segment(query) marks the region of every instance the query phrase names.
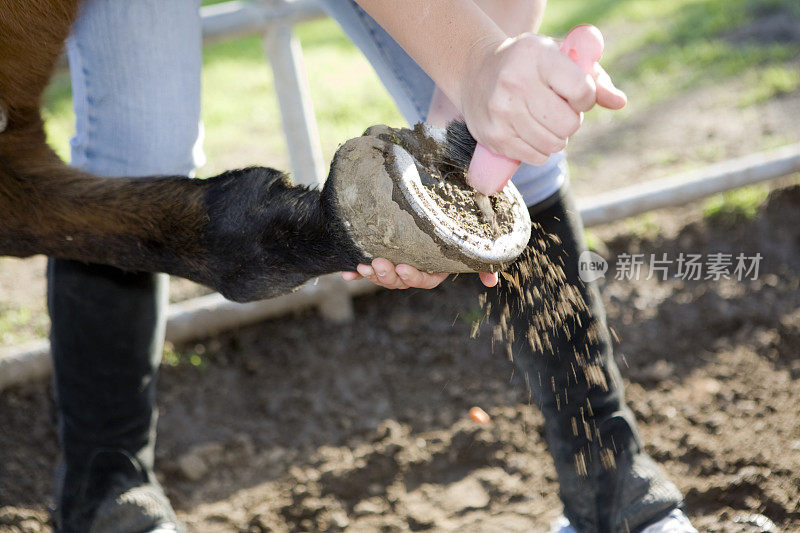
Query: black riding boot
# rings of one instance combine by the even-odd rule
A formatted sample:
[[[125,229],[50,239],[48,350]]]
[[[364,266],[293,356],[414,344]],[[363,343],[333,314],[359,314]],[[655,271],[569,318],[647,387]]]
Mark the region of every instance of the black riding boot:
[[[164,276],[145,273],[127,273],[112,267],[51,259],[48,269],[48,303],[52,322],[51,347],[54,364],[54,383],[59,414],[59,435],[63,457],[56,476],[56,529],[63,532],[112,531],[151,531],[161,525],[175,528],[177,520],[153,473],[156,414],[155,401],[156,378],[163,343],[167,280]]]
[[[579,277],[578,257],[585,248],[582,223],[569,193],[563,191],[531,209],[533,231],[526,255],[511,268],[511,275],[498,290],[494,305],[508,308],[504,324],[516,364],[523,372],[531,390],[533,399],[540,407],[545,419],[545,433],[558,475],[565,515],[579,533],[634,532],[666,515],[681,502],[682,496],[644,452],[632,412],[625,404],[622,380],[614,359],[603,307],[596,283],[583,283]]]

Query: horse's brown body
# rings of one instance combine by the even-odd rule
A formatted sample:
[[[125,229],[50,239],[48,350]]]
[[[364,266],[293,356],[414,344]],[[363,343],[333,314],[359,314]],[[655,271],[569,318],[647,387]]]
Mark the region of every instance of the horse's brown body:
[[[41,98],[78,10],[79,0],[0,0],[0,111],[7,122],[0,135],[0,254],[22,257],[38,254],[113,265],[123,269],[168,272],[209,285],[231,298],[243,301],[283,293],[313,276],[354,266],[363,257],[352,243],[337,216],[327,188],[320,192],[291,186],[281,172],[261,167],[229,172],[207,180],[193,180],[181,177],[143,178],[105,178],[83,173],[64,164],[47,145],[40,113]]]

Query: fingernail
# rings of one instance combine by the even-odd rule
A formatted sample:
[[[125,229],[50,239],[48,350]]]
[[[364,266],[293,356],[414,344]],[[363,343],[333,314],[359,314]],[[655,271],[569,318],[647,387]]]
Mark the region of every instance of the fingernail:
[[[383,277],[386,276],[387,272],[388,271],[382,270],[376,270],[376,272],[379,277]]]
[[[400,273],[399,275],[402,280],[407,280],[409,279],[409,275],[405,273]]]

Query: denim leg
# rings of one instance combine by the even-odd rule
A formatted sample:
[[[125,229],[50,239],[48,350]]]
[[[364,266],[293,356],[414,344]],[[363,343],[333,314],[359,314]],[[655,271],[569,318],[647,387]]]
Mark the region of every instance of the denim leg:
[[[202,151],[194,146],[199,136],[201,73],[202,57],[199,0],[127,0],[123,2],[112,0],[87,0],[82,3],[80,12],[67,43],[76,118],[76,134],[71,141],[72,165],[102,176],[189,175],[202,160]]]
[[[512,354],[530,387],[533,399],[544,413],[546,438],[558,473],[564,512],[575,529],[582,533],[633,531],[664,516],[681,502],[682,496],[644,452],[633,414],[625,403],[622,379],[615,361],[603,306],[596,283],[583,283],[578,276],[578,257],[585,248],[582,224],[569,192],[565,190],[530,210],[534,227],[529,248],[544,252],[546,271],[564,270],[560,282],[545,274],[528,272],[518,264],[512,269],[522,282],[523,293],[531,296],[527,301],[507,286],[499,290],[496,299],[511,309],[510,323],[513,328]],[[552,319],[559,313],[564,318]]]
[[[372,66],[408,123],[413,125],[426,119],[435,84],[431,79],[387,32],[353,0],[319,0],[328,14],[338,22],[355,46],[359,48]]]
[[[54,380],[59,416],[59,435],[63,455],[56,482],[57,526],[61,531],[86,531],[100,498],[122,476],[128,482],[151,483],[156,420],[155,385],[162,348],[167,300],[167,277],[160,274],[125,272],[112,267],[51,259],[48,270],[48,304],[52,322],[51,345],[54,363]],[[72,165],[105,176],[189,175],[201,153],[194,148],[199,135],[201,40],[198,0],[88,0],[84,2],[68,42],[77,133],[71,141]]]

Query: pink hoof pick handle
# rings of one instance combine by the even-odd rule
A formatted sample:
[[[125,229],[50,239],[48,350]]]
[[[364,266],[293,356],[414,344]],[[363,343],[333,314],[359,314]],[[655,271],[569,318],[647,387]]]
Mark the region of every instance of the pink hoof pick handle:
[[[501,191],[520,165],[519,161],[494,153],[478,142],[468,169],[468,181],[480,192],[487,195],[491,195]],[[594,69],[594,64],[600,60],[604,47],[604,39],[599,29],[592,25],[587,24],[574,27],[566,36],[560,48],[561,52],[568,56],[585,72],[591,75]]]

